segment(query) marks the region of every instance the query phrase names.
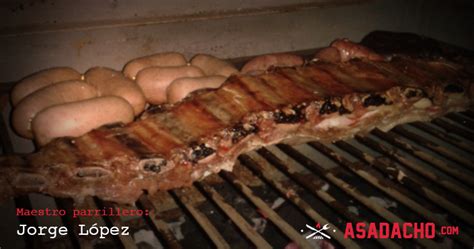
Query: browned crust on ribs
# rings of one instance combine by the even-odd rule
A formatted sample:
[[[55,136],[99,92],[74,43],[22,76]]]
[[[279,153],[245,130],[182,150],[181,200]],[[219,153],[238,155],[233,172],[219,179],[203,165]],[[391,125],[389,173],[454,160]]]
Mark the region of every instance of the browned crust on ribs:
[[[34,154],[1,158],[0,180],[3,198],[29,192],[41,192],[54,196],[80,199],[86,196],[97,196],[105,200],[132,204],[145,190],[149,193],[189,185],[194,181],[221,170],[230,170],[238,155],[259,147],[280,142],[299,142],[315,139],[322,141],[332,141],[367,132],[377,127],[386,130],[399,123],[431,119],[447,112],[464,110],[471,105],[473,76],[464,70],[462,65],[440,60],[417,59],[397,56],[388,61],[371,61],[363,58],[337,63],[317,61],[301,67],[291,68],[275,68],[268,72],[257,76],[233,75],[218,89],[199,92],[164,111],[147,115],[142,119],[125,126],[119,125],[102,127],[77,138],[61,138],[55,140]]]

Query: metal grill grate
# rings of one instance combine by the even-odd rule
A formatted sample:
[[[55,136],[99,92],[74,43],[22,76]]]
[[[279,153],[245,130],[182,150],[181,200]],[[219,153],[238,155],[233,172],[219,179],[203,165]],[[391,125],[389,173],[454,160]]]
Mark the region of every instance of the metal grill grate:
[[[373,247],[402,248],[419,246],[433,248],[444,246],[459,248],[472,247],[474,216],[471,211],[474,200],[473,188],[474,152],[474,112],[466,112],[449,114],[430,123],[414,123],[399,126],[388,132],[376,130],[365,136],[359,136],[347,141],[338,141],[332,144],[323,144],[316,142],[293,146],[281,144],[264,148],[240,156],[233,172],[223,172],[196,183],[192,187],[143,196],[137,203],[137,207],[150,210],[150,217],[127,219],[112,217],[74,219],[67,215],[59,221],[71,231],[69,236],[53,240],[47,240],[38,236],[25,238],[26,246],[30,248],[146,248],[143,243],[168,248],[258,248],[283,247],[293,241],[301,248],[310,248],[331,244],[336,247],[360,248]],[[431,221],[440,226],[459,226],[459,235],[447,237],[438,235],[434,240],[421,239],[413,240],[388,239],[356,240],[344,239],[345,222],[382,222]],[[89,197],[80,207],[71,200],[30,195],[14,199],[15,207],[31,208],[37,198],[49,199],[50,208],[62,208],[70,211],[73,207],[92,209],[121,206]],[[78,223],[112,226],[130,225],[131,236],[107,237],[103,239],[78,235],[77,227]],[[301,231],[306,224],[331,224],[331,240],[307,240]],[[2,147],[4,153],[13,152],[4,121],[1,121]],[[35,225],[42,221],[33,218],[21,217],[20,223]]]

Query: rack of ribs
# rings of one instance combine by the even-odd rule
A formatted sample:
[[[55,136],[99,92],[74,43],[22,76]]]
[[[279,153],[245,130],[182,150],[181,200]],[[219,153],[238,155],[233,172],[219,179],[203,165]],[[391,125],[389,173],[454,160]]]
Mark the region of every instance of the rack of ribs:
[[[77,138],[67,137],[56,139],[32,154],[3,156],[0,160],[0,194],[3,199],[30,192],[38,192],[57,197],[70,197],[78,201],[87,196],[96,196],[102,199],[122,203],[133,203],[145,191],[149,193],[185,186],[221,170],[232,170],[234,162],[240,154],[264,146],[277,143],[300,143],[311,140],[330,142],[366,133],[375,128],[387,130],[401,123],[416,121],[427,121],[448,112],[465,110],[471,106],[474,93],[472,65],[467,65],[442,59],[416,58],[402,55],[380,56],[359,45],[342,40],[332,45],[345,57],[325,59],[324,55],[300,67],[273,68],[259,75],[233,75],[218,89],[198,91],[177,104],[147,113],[140,119],[127,125],[116,124],[102,127]]]

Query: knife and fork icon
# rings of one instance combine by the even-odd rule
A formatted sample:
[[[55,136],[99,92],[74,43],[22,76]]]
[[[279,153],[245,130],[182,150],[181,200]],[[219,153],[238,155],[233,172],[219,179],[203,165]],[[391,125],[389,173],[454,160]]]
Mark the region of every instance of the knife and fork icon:
[[[311,238],[316,235],[319,234],[323,236],[328,239],[332,239],[330,238],[332,237],[322,232],[329,229],[329,224],[326,224],[320,229],[319,230],[307,224],[306,223],[306,227],[311,230],[315,232],[312,233],[305,237],[307,239]]]

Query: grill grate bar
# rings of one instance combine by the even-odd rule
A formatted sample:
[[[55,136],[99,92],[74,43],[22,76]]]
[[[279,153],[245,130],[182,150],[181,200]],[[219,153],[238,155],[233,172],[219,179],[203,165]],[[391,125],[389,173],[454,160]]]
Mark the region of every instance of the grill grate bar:
[[[274,167],[281,171],[296,183],[312,193],[312,194],[316,196],[338,213],[344,216],[345,218],[354,222],[364,222],[364,220],[350,211],[335,198],[324,190],[322,189],[324,185],[330,185],[327,181],[323,180],[316,174],[303,175],[298,173],[294,168],[296,161],[290,161],[287,155],[282,152],[274,146],[270,146],[265,148],[260,149],[259,152],[262,156],[272,164],[271,167],[261,166],[266,168],[261,170],[263,174],[265,171],[274,172],[278,171],[272,167]],[[264,166],[266,163],[262,163]]]
[[[24,240],[25,238],[26,247],[31,248],[40,248],[41,242],[41,238],[37,236],[24,235]],[[15,198],[15,205],[17,208],[32,209],[32,205],[30,199],[26,196],[21,196],[17,198]],[[20,216],[22,217],[18,217],[20,222],[20,224],[25,224],[28,226],[38,226],[38,224],[35,218],[34,217],[26,216]]]
[[[372,199],[371,199],[358,190],[358,189],[342,179],[331,172],[326,171],[320,166],[315,162],[310,160],[303,155],[299,152],[287,145],[278,145],[284,152],[288,154],[297,161],[308,168],[316,174],[324,177],[353,198],[361,203],[377,214],[381,217],[390,222],[396,222],[401,223],[405,222],[404,220],[386,208],[381,206]],[[419,243],[429,248],[433,248],[437,244],[430,241],[422,240],[418,240]]]
[[[445,226],[446,225],[450,225],[445,218],[435,214],[417,202],[407,196],[408,192],[397,185],[390,184],[387,180],[380,176],[378,176],[365,165],[363,164],[359,164],[355,165],[326,146],[318,142],[310,142],[309,144],[337,162],[342,166],[349,169],[356,174],[401,203],[413,210],[426,219],[433,221],[439,225]],[[469,237],[464,234],[460,234],[456,239],[468,246],[472,245],[474,241]],[[420,243],[424,243],[423,245],[433,249],[437,245],[432,241],[420,240]]]
[[[474,153],[474,146],[470,145],[464,141],[441,131],[437,130],[429,125],[424,123],[419,122],[415,122],[410,124],[410,125],[415,127],[423,131],[428,133],[433,136],[443,141],[451,144],[458,148],[470,153]]]
[[[74,205],[73,201],[70,199],[59,198],[55,198],[56,204],[59,209],[63,209],[69,211],[73,209]],[[74,227],[75,223],[72,215],[71,212],[67,212],[65,216],[62,216],[62,221],[69,231],[74,231]],[[77,249],[81,247],[80,240],[76,233],[68,233],[68,237],[69,237],[73,247]]]
[[[429,148],[431,150],[445,157],[472,169],[474,169],[474,162],[458,154],[454,153],[450,150],[445,147],[435,144],[427,139],[419,135],[413,133],[400,126],[397,126],[392,130],[396,133],[410,139],[423,147]]]
[[[370,148],[381,153],[407,167],[437,184],[445,188],[468,201],[474,200],[474,194],[470,191],[455,182],[449,180],[437,173],[430,170],[413,161],[408,159],[393,149],[390,149],[383,145],[368,137],[356,136],[356,140],[360,142]]]
[[[222,210],[247,237],[257,248],[273,248],[260,234],[256,232],[248,222],[241,216],[237,210],[236,210],[224,200],[224,199],[217,191],[207,184],[203,182],[199,182],[196,184],[198,188],[207,194],[210,199]]]
[[[402,170],[395,164],[385,158],[376,158],[368,154],[363,152],[346,142],[342,141],[337,141],[336,145],[346,151],[371,165],[376,167],[391,179],[396,179],[397,182],[436,204],[440,205],[447,210],[451,210],[451,212],[462,219],[467,221],[470,225],[474,225],[474,216],[465,210],[454,204],[434,191],[424,186],[422,182],[417,181],[411,174]]]
[[[454,125],[442,119],[438,118],[433,120],[432,119],[432,123],[437,125],[438,126],[443,128],[447,133],[451,133],[451,132],[459,136],[467,139],[470,141],[474,141],[474,133],[458,126],[456,125]]]
[[[383,178],[372,173],[368,173],[372,171],[363,164],[354,164],[348,161],[348,160],[341,156],[331,149],[318,142],[310,142],[309,144],[316,149],[337,162],[339,165],[343,166],[351,171],[377,188],[387,194],[393,198],[409,207],[413,210],[417,211],[418,214],[423,214],[432,213],[428,211],[428,210],[401,193],[401,189],[394,185],[389,183]],[[437,245],[431,241],[419,240],[419,244],[420,243],[431,248]]]
[[[402,141],[398,136],[391,132],[384,133],[376,128],[372,133],[378,137],[402,149],[412,155],[430,164],[454,177],[463,181],[463,183],[472,187],[474,184],[471,177],[465,171],[458,168],[452,167],[452,165],[447,162],[434,157],[418,148],[407,143]]]
[[[262,177],[271,185],[301,210],[310,217],[313,221],[328,224],[332,227],[338,227],[333,224],[314,210],[311,206],[296,193],[295,188],[287,188],[283,186],[283,184],[275,180],[276,170],[272,169],[272,167],[265,159],[260,156],[255,152],[250,152],[245,155],[241,156],[241,161],[243,161],[245,165],[249,167],[253,172],[258,174]],[[351,240],[344,239],[344,235],[341,231],[341,228],[335,232],[334,236],[337,241],[342,245],[348,248],[362,248]]]
[[[469,119],[462,116],[456,113],[449,113],[444,116],[451,120],[464,127],[468,129],[472,129],[473,126],[474,128],[474,122],[473,122]]]
[[[207,217],[192,204],[190,198],[191,196],[185,193],[181,192],[182,188],[181,189],[169,191],[182,203],[184,207],[191,215],[194,219],[205,232],[209,237],[217,248],[231,248],[230,246],[219,232],[218,230]],[[196,187],[190,187],[193,189]]]
[[[266,160],[259,161],[259,165],[261,168],[257,172],[261,172],[267,181],[273,181],[273,179],[268,176],[264,176],[266,172],[272,172],[266,174],[276,175],[278,171],[275,167],[282,171],[287,175],[295,182],[325,202],[329,206],[347,219],[353,222],[364,222],[367,226],[368,222],[360,217],[349,211],[347,207],[343,205],[335,198],[317,185],[328,184],[327,182],[321,180],[318,176],[314,174],[303,176],[297,173],[292,173],[297,170],[292,169],[294,164],[299,162],[287,160],[286,155],[277,149],[276,147],[271,146],[269,147],[260,149],[259,152]],[[377,240],[384,248],[401,248],[393,240],[377,239]],[[348,245],[347,238],[340,243],[348,248],[354,248]],[[284,163],[282,158],[286,158]]]
[[[123,245],[125,249],[138,249],[138,248],[134,242],[133,238],[129,235],[123,235],[119,234],[118,237],[119,241],[116,241]],[[109,227],[114,226],[118,227],[122,227],[122,222],[120,218],[116,216],[111,216],[113,217],[104,217],[104,219]],[[119,206],[113,203],[108,202],[104,202],[96,198],[96,202],[99,203],[100,207],[103,208],[115,208],[119,207]]]
[[[152,228],[158,230],[153,232],[157,232],[162,236],[157,236],[165,242],[166,248],[175,249],[181,249],[182,247],[176,238],[166,222],[161,219],[157,211],[156,205],[153,203],[154,199],[152,196],[148,196],[142,195],[137,203],[144,209],[149,210],[149,214],[148,219],[152,224]]]
[[[94,248],[94,244],[98,242],[107,242],[107,244],[117,244],[111,240],[110,236],[108,236],[104,239],[99,239],[92,236],[79,236],[79,229],[78,225],[83,224],[87,227],[91,227],[92,225],[97,223],[98,226],[105,226],[105,221],[101,218],[94,216],[88,217],[80,217],[73,220],[74,225],[72,225],[74,233],[79,239],[79,243],[81,247],[85,249],[90,248]],[[72,206],[78,209],[91,210],[99,209],[98,208],[94,201],[94,197],[87,197],[81,202],[77,202]]]
[[[474,112],[470,110],[468,110],[461,113],[461,114],[466,116],[472,119],[474,119]]]
[[[300,248],[304,248],[308,249],[312,248],[310,244],[290,225],[285,221],[270,207],[262,200],[254,194],[252,190],[236,177],[233,173],[227,172],[221,172],[220,175],[225,179],[231,183],[249,200],[275,225],[289,238],[297,244]]]
[[[10,154],[14,153],[13,145],[9,135],[7,131],[6,123],[4,117],[0,113],[0,130],[3,132],[0,132],[0,137],[2,149],[4,154]],[[32,205],[30,199],[26,196],[21,196],[14,199],[15,207],[20,208],[31,209]],[[25,235],[24,237],[25,241],[26,247],[31,248],[40,248],[41,243],[41,239],[36,236]],[[29,216],[20,216],[19,220],[21,224],[25,224],[29,226],[38,226],[37,220],[33,217]]]

